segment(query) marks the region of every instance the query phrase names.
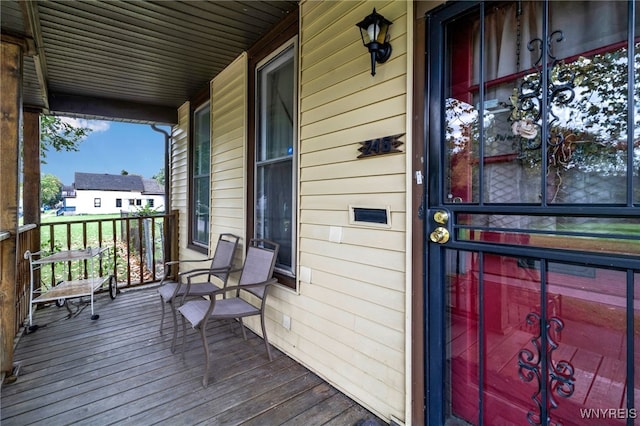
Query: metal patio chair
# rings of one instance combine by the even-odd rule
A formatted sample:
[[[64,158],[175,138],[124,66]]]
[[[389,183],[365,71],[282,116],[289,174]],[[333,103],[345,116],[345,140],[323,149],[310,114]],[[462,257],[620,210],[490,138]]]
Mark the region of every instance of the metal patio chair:
[[[205,353],[205,369],[202,383],[204,387],[208,386],[210,355],[206,333],[207,325],[211,320],[224,319],[238,319],[244,339],[246,340],[246,334],[242,318],[250,316],[260,316],[261,327],[268,358],[272,360],[264,319],[267,295],[271,285],[278,281],[272,276],[279,248],[279,244],[268,240],[260,239],[251,239],[238,285],[228,286],[224,289],[214,291],[209,294],[209,300],[204,299],[187,301],[178,308],[182,321],[182,355],[184,356],[186,341],[186,321],[199,331]],[[240,295],[247,295],[257,298],[254,305]],[[198,274],[193,274],[186,277],[187,281],[195,278]],[[220,299],[216,295],[233,293]],[[178,330],[174,329],[174,342],[176,341],[175,334]]]
[[[165,262],[165,274],[158,289],[162,307],[162,314],[160,324],[160,334],[162,334],[165,314],[165,305],[170,304],[173,318],[174,332],[177,326],[176,304],[182,303],[189,298],[200,298],[225,287],[229,276],[233,269],[233,259],[240,237],[229,233],[223,233],[219,237],[213,258],[198,260],[182,260]],[[170,266],[180,264],[204,263],[210,262],[209,267],[193,269],[179,273],[175,281],[168,278]],[[206,281],[196,282],[189,280],[185,283],[185,278],[193,275],[206,276]],[[172,351],[175,346],[176,333],[173,332]]]

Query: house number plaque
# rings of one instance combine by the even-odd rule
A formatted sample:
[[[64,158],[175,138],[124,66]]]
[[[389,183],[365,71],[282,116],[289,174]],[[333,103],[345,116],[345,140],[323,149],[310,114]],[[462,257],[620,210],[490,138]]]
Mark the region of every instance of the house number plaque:
[[[404,142],[397,140],[405,134],[397,134],[399,135],[388,136],[381,138],[360,142],[362,146],[357,150],[362,153],[356,158],[365,158],[380,155],[402,152],[399,148]]]

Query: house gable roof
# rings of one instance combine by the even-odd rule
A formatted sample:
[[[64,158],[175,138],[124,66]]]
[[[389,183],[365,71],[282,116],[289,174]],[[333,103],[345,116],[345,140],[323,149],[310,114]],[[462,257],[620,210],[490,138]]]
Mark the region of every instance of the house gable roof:
[[[123,175],[101,174],[75,172],[75,186],[76,190],[92,190],[115,191],[132,191],[143,192],[145,189],[142,177],[137,175]]]
[[[166,189],[161,185],[154,179],[147,179],[143,178],[142,181],[143,181],[144,189],[143,194],[152,195],[164,195]]]

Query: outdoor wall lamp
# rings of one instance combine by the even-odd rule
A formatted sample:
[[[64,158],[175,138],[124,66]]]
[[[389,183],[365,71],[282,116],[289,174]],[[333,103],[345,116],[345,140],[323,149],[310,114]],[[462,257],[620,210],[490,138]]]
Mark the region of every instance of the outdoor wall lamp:
[[[371,55],[371,75],[375,77],[375,62],[382,63],[387,61],[391,54],[392,48],[389,42],[388,28],[393,23],[376,12],[374,7],[373,12],[356,25],[359,27],[363,45],[368,48]]]

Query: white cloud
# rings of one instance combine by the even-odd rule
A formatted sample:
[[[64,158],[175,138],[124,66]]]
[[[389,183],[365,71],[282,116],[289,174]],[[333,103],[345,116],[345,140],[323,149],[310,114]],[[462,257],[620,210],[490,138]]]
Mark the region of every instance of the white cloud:
[[[110,127],[110,122],[101,120],[93,120],[81,119],[69,117],[60,117],[62,121],[66,122],[75,127],[79,127],[88,128],[95,132],[102,132],[107,131]]]

